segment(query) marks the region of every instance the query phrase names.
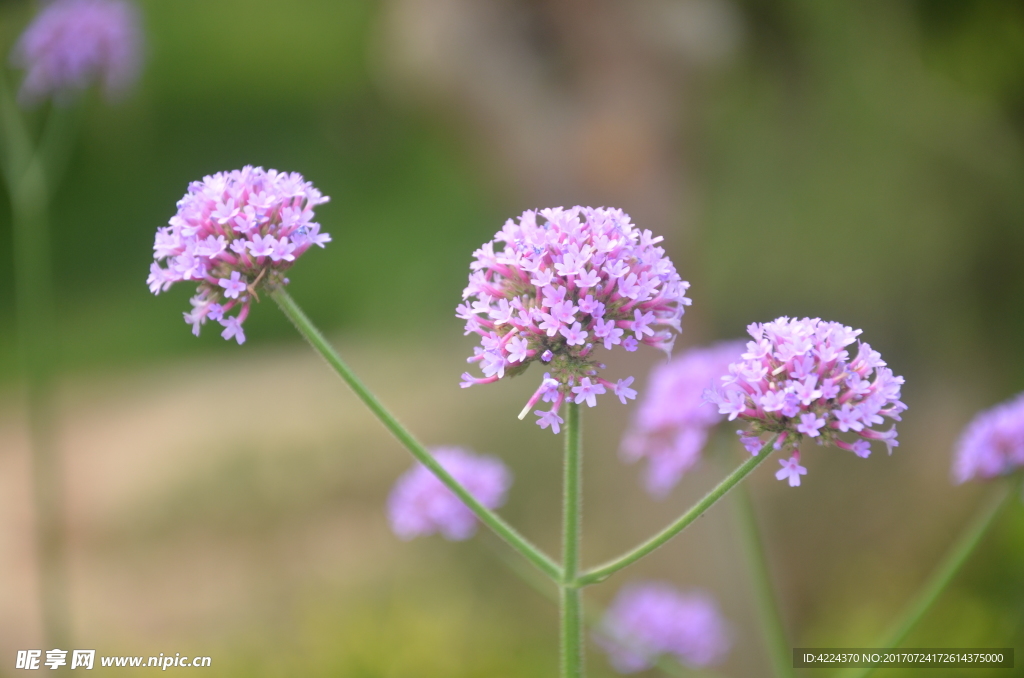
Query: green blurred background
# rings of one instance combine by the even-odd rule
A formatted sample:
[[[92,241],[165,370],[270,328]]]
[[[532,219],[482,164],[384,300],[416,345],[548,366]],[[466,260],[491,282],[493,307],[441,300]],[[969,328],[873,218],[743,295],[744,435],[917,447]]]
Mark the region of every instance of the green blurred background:
[[[493,0],[140,1],[147,37],[147,62],[135,93],[113,106],[91,96],[82,106],[83,128],[51,220],[59,307],[62,432],[67,457],[75,644],[106,654],[212,654],[215,675],[473,676],[554,675],[555,609],[498,565],[481,540],[452,546],[437,539],[402,545],[388,532],[382,510],[388,486],[409,461],[307,350],[275,307],[254,308],[242,348],[209,330],[196,340],[181,319],[191,293],[180,286],[154,299],[144,286],[155,228],[166,223],[190,180],[247,164],[300,172],[333,199],[316,214],[335,241],[293,269],[291,293],[427,444],[461,444],[502,456],[517,473],[507,515],[552,552],[557,548],[558,439],[514,420],[534,378],[460,392],[456,383],[472,344],[454,317],[472,251],[522,209],[553,204],[613,204],[666,237],[666,248],[694,288],[679,348],[742,335],[745,324],[785,315],[818,316],[856,326],[907,382],[900,448],[864,462],[817,448],[806,454],[810,473],[799,491],[780,487],[766,470],[752,482],[788,627],[796,645],[865,646],[907,599],[981,499],[983,488],[949,486],[948,470],[954,438],[975,412],[1024,389],[1024,4],[991,0],[820,2],[809,0]],[[9,204],[0,198],[0,452],[7,531],[0,589],[0,650],[6,656],[39,642],[14,333]],[[907,646],[1024,646],[1024,512],[1016,504]],[[648,499],[616,458],[617,441],[631,410],[606,401],[600,418],[588,413],[587,562],[620,552],[691,503],[722,471],[709,463],[662,503]],[[727,510],[719,510],[668,548],[592,591],[598,605],[633,575],[713,590],[736,628],[736,646],[722,674],[753,677],[768,672]],[[5,55],[35,9],[32,2],[0,1],[0,49]],[[609,359],[611,370],[643,377],[657,355]],[[611,672],[596,652],[589,662],[597,677]]]

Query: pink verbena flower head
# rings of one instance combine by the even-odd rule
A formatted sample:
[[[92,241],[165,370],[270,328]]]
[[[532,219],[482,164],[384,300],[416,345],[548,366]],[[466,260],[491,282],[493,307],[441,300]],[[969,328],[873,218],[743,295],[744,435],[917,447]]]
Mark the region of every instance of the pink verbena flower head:
[[[959,438],[952,470],[953,481],[959,484],[972,479],[990,479],[1010,473],[1024,467],[1024,392],[1010,400],[977,414]]]
[[[607,610],[594,640],[608,653],[611,664],[619,673],[632,673],[651,668],[659,656],[670,655],[690,668],[702,668],[719,662],[725,657],[731,644],[731,632],[712,597],[702,592],[681,593],[667,583],[635,583],[622,589]]]
[[[388,498],[388,513],[391,526],[396,535],[405,540],[438,532],[450,540],[463,540],[472,536],[476,531],[477,519],[470,509],[423,465],[417,464],[397,480]],[[503,504],[512,480],[511,472],[498,458],[487,456],[477,456],[458,447],[432,449],[438,462],[486,508],[495,509]]]
[[[883,432],[871,427],[884,423],[885,416],[897,422],[907,406],[899,400],[903,378],[892,374],[879,354],[866,343],[858,342],[856,355],[852,357],[847,349],[862,332],[838,323],[806,318],[798,320],[783,317],[769,323],[749,325],[748,331],[753,338],[740,360],[730,365],[719,386],[708,391],[706,397],[732,420],[740,419],[747,427],[738,432],[744,444],[753,455],[759,452],[762,434],[778,435],[775,448],[796,448],[804,438],[814,439],[819,445],[831,444],[864,457],[870,455],[871,441],[883,441],[890,453],[898,444],[895,427]],[[786,474],[792,484],[797,486],[799,478]]]
[[[27,70],[18,97],[23,104],[34,104],[52,96],[64,101],[85,89],[94,81],[101,81],[106,94],[111,97],[123,91],[136,80],[140,67],[142,36],[138,14],[134,5],[124,0],[56,0],[45,7],[23,33],[12,51],[11,58],[13,65]]]
[[[612,383],[597,375],[605,366],[596,359],[600,349],[610,350],[617,346],[633,352],[641,342],[669,352],[680,327],[680,320],[690,300],[684,295],[690,284],[683,282],[650,230],[639,231],[621,209],[577,207],[567,210],[559,207],[524,212],[517,222],[510,219],[494,238],[474,253],[475,260],[456,316],[466,320],[465,332],[479,334],[482,342],[469,362],[480,362],[483,378],[464,373],[462,387],[493,382],[503,377],[521,374],[532,362],[540,362],[546,372],[540,386],[519,417],[523,418],[540,399],[552,403],[550,411],[537,411],[539,425],[557,433],[562,420],[558,413],[565,399],[594,406],[598,395],[612,393],[623,402],[636,396],[630,378]]]
[[[204,177],[203,181],[191,183],[185,196],[179,201],[177,214],[169,220],[169,226],[157,229],[154,247],[154,259],[147,282],[153,295],[165,291],[175,282],[192,280],[198,283],[197,294],[191,300],[193,310],[183,315],[197,337],[206,320],[218,321],[224,328],[222,337],[244,343],[245,337],[242,326],[259,289],[273,289],[289,282],[284,274],[303,253],[315,244],[321,248],[332,239],[313,220],[313,208],[329,200],[299,174],[247,166],[242,169]],[[227,314],[237,309],[236,316]]]
[[[649,462],[645,475],[645,485],[649,493],[657,497],[664,497],[698,461],[710,429],[725,418],[718,409],[704,399],[704,392],[717,384],[722,376],[727,374],[729,365],[743,353],[743,341],[729,341],[702,348],[693,348],[652,369],[645,395],[623,440],[621,450],[623,458],[630,462],[646,457]]]

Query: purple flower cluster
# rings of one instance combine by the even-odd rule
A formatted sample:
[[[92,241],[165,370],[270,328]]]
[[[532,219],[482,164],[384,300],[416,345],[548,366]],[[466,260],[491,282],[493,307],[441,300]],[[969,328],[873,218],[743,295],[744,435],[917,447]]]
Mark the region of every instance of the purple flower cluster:
[[[19,95],[22,103],[33,104],[51,96],[65,98],[85,89],[95,80],[101,80],[108,96],[116,94],[134,82],[139,70],[142,35],[134,5],[122,0],[58,0],[47,5],[24,32],[14,47],[11,58],[13,65],[27,70]]]
[[[1024,466],[1024,392],[1010,400],[978,414],[964,431],[958,443],[952,471],[953,479],[957,484],[973,479],[989,479],[1010,473]]]
[[[473,536],[478,521],[471,510],[424,466],[417,464],[397,480],[388,498],[388,513],[392,530],[403,540],[439,532],[449,540],[463,540]],[[436,459],[471,495],[487,508],[494,509],[502,505],[512,481],[511,471],[496,457],[474,455],[459,448],[436,448],[433,452]]]
[[[537,411],[539,425],[558,433],[563,421],[558,412],[566,398],[595,407],[597,396],[612,391],[623,402],[636,396],[631,377],[612,383],[596,375],[605,366],[596,360],[595,349],[602,345],[607,351],[617,346],[633,352],[641,342],[669,352],[689,298],[684,295],[690,284],[683,282],[650,230],[639,231],[621,209],[577,207],[571,209],[553,208],[524,212],[517,222],[510,219],[492,240],[477,250],[457,317],[466,320],[465,333],[481,335],[481,343],[469,361],[480,363],[484,378],[463,374],[462,388],[520,374],[533,362],[540,361],[547,372],[519,418],[523,418],[540,399],[553,404],[549,411]]]
[[[715,602],[709,595],[700,592],[680,593],[670,585],[659,583],[642,583],[628,586],[621,591],[606,612],[595,640],[608,654],[613,667],[621,673],[632,673],[651,668],[659,655],[670,655],[691,668],[706,667],[722,660],[730,648],[730,631]]]
[[[272,288],[288,283],[283,273],[313,244],[322,247],[332,239],[313,220],[313,208],[330,200],[297,173],[284,173],[246,165],[243,169],[204,177],[203,181],[190,183],[187,194],[177,203],[178,213],[169,220],[169,226],[158,229],[154,246],[154,259],[147,282],[153,295],[165,291],[175,282],[193,280],[198,282],[198,292],[191,300],[193,310],[183,315],[197,337],[206,320],[215,320],[224,327],[222,338],[242,344],[245,340],[242,324],[248,315],[251,302],[261,287]],[[227,315],[235,307],[238,315]]]
[[[739,433],[746,448],[755,455],[763,445],[759,437],[764,433],[778,435],[776,450],[786,446],[795,448],[805,436],[821,445],[832,444],[863,457],[869,456],[871,441],[883,441],[890,453],[897,445],[895,425],[885,433],[871,428],[884,422],[883,416],[898,421],[906,406],[899,399],[904,378],[894,375],[878,353],[865,343],[859,342],[856,356],[852,358],[846,349],[862,332],[834,322],[783,317],[769,323],[749,325],[748,331],[753,338],[740,360],[732,364],[719,387],[709,390],[706,397],[732,420],[740,418],[748,425]],[[799,484],[796,467],[787,472],[791,485]],[[852,442],[840,438],[840,432],[860,437]]]
[[[622,443],[622,457],[630,462],[646,457],[649,461],[645,476],[646,489],[654,496],[663,497],[675,486],[683,475],[696,464],[707,439],[709,429],[723,420],[724,416],[703,398],[704,392],[716,384],[743,351],[743,341],[720,342],[707,348],[694,348],[657,366],[652,370],[645,395],[636,412],[633,422]]]

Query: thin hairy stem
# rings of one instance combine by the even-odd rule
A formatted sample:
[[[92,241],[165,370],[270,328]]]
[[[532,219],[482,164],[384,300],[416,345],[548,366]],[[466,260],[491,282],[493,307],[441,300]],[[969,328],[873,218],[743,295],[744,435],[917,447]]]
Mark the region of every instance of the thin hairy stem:
[[[581,593],[576,582],[579,567],[581,532],[581,490],[582,462],[580,413],[578,404],[569,402],[565,430],[564,478],[563,495],[563,579],[560,584],[561,638],[561,675],[565,678],[578,678],[584,675],[583,661],[582,606]]]

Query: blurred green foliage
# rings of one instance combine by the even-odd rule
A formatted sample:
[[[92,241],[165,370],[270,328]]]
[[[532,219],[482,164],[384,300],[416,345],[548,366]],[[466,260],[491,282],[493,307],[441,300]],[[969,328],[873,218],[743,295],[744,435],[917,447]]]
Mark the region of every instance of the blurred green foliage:
[[[786,314],[825,315],[870,328],[875,343],[926,364],[944,361],[967,377],[980,369],[1004,391],[1024,385],[1024,364],[1015,349],[1024,325],[1024,227],[1024,162],[1020,143],[1024,120],[1024,19],[1017,4],[977,0],[853,3],[743,1],[746,43],[731,68],[706,79],[696,106],[703,128],[693,161],[704,209],[697,226],[699,253],[676,253],[693,272],[695,299],[711,311],[717,334],[736,334],[748,321]],[[293,292],[324,326],[400,332],[411,324],[449,322],[471,250],[496,230],[506,213],[507,192],[481,179],[480,159],[456,119],[392,103],[375,86],[370,51],[379,4],[318,1],[278,4],[227,1],[142,2],[149,41],[147,66],[138,92],[119,105],[88,101],[83,133],[53,214],[56,261],[68,366],[110,367],[193,350],[224,350],[213,338],[196,341],[178,325],[188,292],[178,288],[153,301],[142,284],[153,231],[167,220],[190,180],[248,163],[299,171],[334,199],[318,213],[335,244],[305,259],[294,277]],[[30,2],[0,4],[5,52],[29,15]],[[11,268],[2,266],[0,281],[0,347],[10,348]],[[278,314],[257,312],[250,323],[255,337],[291,336]],[[9,211],[0,208],[0,242],[9,243]],[[0,374],[11,374],[10,350],[2,351]]]
[[[1024,383],[1024,363],[1012,351],[1024,326],[1022,255],[1024,251],[1024,163],[1020,149],[1024,20],[1017,6],[996,2],[836,3],[747,1],[747,45],[732,68],[708,81],[698,104],[703,128],[697,183],[708,204],[698,227],[701,255],[685,257],[697,264],[695,299],[711,308],[720,334],[735,333],[747,322],[783,314],[828,315],[864,327],[889,350],[935,362],[983,352],[987,377],[1006,379],[1004,389]],[[491,235],[502,220],[501,189],[484,184],[459,121],[392,104],[375,89],[369,56],[377,4],[312,1],[285,4],[228,1],[143,4],[149,38],[148,64],[138,93],[121,105],[87,102],[84,132],[54,212],[55,253],[69,365],[143,360],[191,349],[217,350],[219,341],[195,340],[176,326],[188,292],[177,289],[153,301],[142,284],[152,233],[169,217],[188,182],[208,173],[250,163],[302,172],[334,200],[317,215],[336,239],[330,248],[306,259],[294,277],[294,292],[324,326],[388,330],[449,319],[471,249]],[[2,6],[5,46],[28,16],[28,2]],[[254,313],[253,336],[289,336],[278,314]],[[9,266],[0,272],[0,328],[10,326],[11,282]],[[10,242],[7,209],[0,212],[0,242]]]
[[[206,174],[250,164],[300,172],[333,200],[316,215],[335,240],[329,248],[304,259],[294,278],[293,293],[326,328],[355,327],[389,331],[452,316],[453,301],[463,286],[471,248],[493,235],[499,215],[466,157],[465,145],[446,121],[389,105],[373,88],[366,63],[374,3],[341,3],[327,1],[294,3],[208,2],[142,3],[149,40],[148,61],[137,93],[116,106],[92,99],[85,104],[83,132],[69,172],[59,192],[52,222],[65,366],[114,369],[191,350],[223,350],[214,332],[198,341],[182,330],[181,315],[191,293],[181,286],[154,300],[143,285],[155,229],[166,222],[190,182]],[[9,264],[0,266],[0,377],[11,376],[12,279]],[[4,52],[29,16],[29,2],[0,5]],[[250,321],[254,336],[293,337],[281,314],[259,310]],[[9,210],[4,196],[0,209],[0,251],[10,252]],[[46,114],[45,107],[31,114],[38,125]]]
[[[1012,123],[1003,101],[962,86],[922,56],[943,53],[945,43],[925,32],[934,8],[922,2],[921,20],[906,3],[750,2],[765,16],[751,24],[750,52],[729,77],[713,84],[705,119],[712,138],[705,167],[709,203],[704,235],[705,271],[719,322],[737,333],[745,323],[784,315],[827,315],[869,330],[865,336],[888,356],[898,355],[905,370],[927,372],[939,364],[959,378],[1000,382],[1002,390],[1024,387],[1024,362],[1019,340],[1024,328],[1024,192],[1021,128]],[[983,41],[989,34],[1009,31],[997,17],[984,29],[967,25]],[[1017,82],[1024,83],[1024,57],[1013,61]]]

